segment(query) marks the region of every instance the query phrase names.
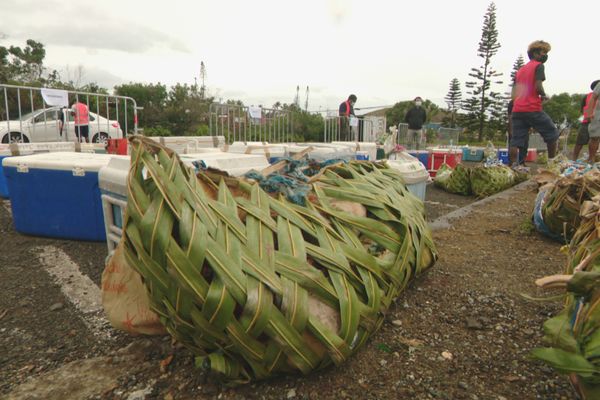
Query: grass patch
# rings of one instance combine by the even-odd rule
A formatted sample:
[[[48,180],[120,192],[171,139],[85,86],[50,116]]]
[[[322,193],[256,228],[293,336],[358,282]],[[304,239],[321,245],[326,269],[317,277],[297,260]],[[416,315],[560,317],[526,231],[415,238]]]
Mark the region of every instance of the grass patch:
[[[521,223],[519,226],[519,230],[521,233],[529,235],[535,232],[535,225],[534,225],[531,217],[526,217]]]

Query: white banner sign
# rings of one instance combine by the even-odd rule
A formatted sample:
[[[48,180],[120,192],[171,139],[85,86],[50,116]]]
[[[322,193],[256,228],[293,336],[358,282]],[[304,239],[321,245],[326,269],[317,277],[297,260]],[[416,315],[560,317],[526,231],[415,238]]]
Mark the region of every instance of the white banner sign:
[[[68,101],[68,92],[64,90],[42,88],[41,91],[42,96],[46,104],[50,106],[62,106],[67,107],[69,106]]]
[[[262,111],[261,107],[254,107],[250,106],[252,107],[248,107],[248,112],[251,118],[256,119],[261,119],[262,115]]]

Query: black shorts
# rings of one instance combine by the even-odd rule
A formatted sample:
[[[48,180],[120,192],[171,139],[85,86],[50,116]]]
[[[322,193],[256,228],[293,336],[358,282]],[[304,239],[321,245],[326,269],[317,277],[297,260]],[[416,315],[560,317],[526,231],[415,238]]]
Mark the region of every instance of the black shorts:
[[[546,144],[550,144],[555,142],[558,140],[559,134],[557,127],[549,116],[545,112],[541,111],[542,112],[512,112],[512,135],[510,143],[510,147],[525,147],[528,140],[529,129],[534,128],[543,138]]]
[[[87,139],[89,135],[89,126],[87,125],[82,125],[80,126],[75,126],[75,134],[78,139],[85,138]]]
[[[589,140],[589,132],[588,128],[589,124],[587,123],[582,123],[578,131],[577,137],[576,140],[576,144],[582,146],[588,144]]]

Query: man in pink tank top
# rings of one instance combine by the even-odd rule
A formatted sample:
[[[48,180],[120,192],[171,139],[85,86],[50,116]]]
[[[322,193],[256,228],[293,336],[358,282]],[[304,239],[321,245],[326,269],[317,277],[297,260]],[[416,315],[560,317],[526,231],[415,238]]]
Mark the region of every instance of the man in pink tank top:
[[[72,105],[70,111],[74,118],[74,122],[75,134],[79,142],[82,142],[84,138],[86,143],[90,142],[89,141],[89,113],[87,105],[81,102],[77,101]]]

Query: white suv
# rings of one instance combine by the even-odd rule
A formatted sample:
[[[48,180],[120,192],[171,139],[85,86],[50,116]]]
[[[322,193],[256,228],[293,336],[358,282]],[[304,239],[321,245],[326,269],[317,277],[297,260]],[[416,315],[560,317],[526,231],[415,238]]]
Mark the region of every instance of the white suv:
[[[53,142],[76,141],[73,117],[68,108],[51,107],[49,108],[37,110],[21,116],[20,120],[0,121],[0,143],[26,142]],[[122,138],[123,134],[118,121],[110,120],[90,111],[89,113],[89,139],[94,143],[104,143],[110,138]],[[68,121],[63,125],[62,133],[60,129],[59,116],[61,112],[63,116],[63,120]]]

